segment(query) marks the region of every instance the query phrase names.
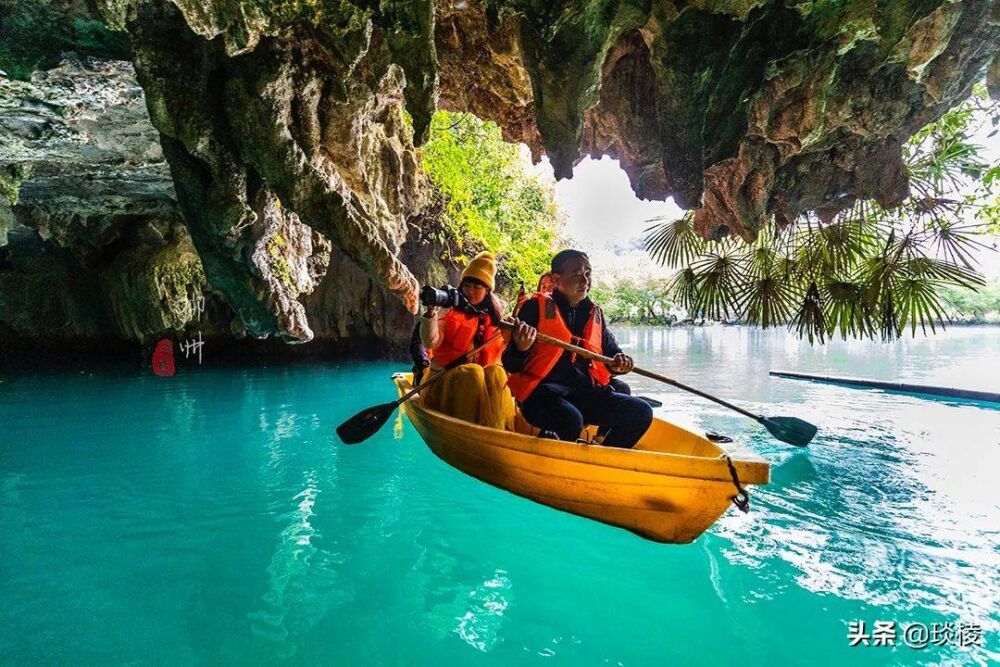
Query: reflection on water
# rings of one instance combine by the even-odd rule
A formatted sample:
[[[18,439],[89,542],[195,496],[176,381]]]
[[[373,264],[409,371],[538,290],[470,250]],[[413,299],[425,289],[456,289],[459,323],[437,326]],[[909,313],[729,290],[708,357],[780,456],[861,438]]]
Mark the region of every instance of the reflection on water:
[[[799,416],[820,425],[820,434],[807,450],[791,450],[761,433],[751,433],[751,445],[773,462],[773,483],[754,494],[754,526],[729,513],[711,532],[729,542],[721,551],[733,564],[753,568],[761,574],[746,594],[756,602],[783,596],[789,586],[892,610],[895,616],[978,622],[995,637],[1000,625],[1000,499],[993,480],[1000,467],[1000,409],[988,403],[926,398],[770,378],[768,370],[783,369],[916,381],[995,391],[1000,375],[1000,337],[991,329],[958,329],[937,340],[916,339],[887,344],[837,341],[825,348],[812,348],[792,337],[736,327],[715,327],[708,329],[627,329],[617,333],[621,343],[652,369],[767,414]],[[715,406],[678,392],[664,393],[648,380],[638,379],[635,388],[664,400],[663,414],[679,415],[691,425],[730,433],[754,430]],[[798,573],[792,578],[772,566],[778,558]],[[988,652],[974,655],[982,663]]]
[[[247,614],[252,636],[275,643],[275,654],[285,659],[295,654],[296,644],[289,638],[307,632],[326,612],[336,599],[337,577],[335,568],[339,563],[334,554],[322,553],[312,542],[316,532],[311,522],[319,492],[315,472],[306,475],[303,490],[291,499],[291,503],[297,503],[294,509],[280,516],[280,520],[287,524],[282,530],[273,556],[267,568],[269,586],[263,597],[264,608]]]
[[[463,615],[457,618],[458,624],[454,631],[468,644],[480,651],[486,652],[492,650],[501,640],[500,631],[504,613],[510,603],[511,582],[505,570],[497,570],[490,579],[483,582],[468,594],[467,609]]]
[[[558,660],[571,664],[990,664],[1000,660],[1000,512],[996,482],[1000,461],[1000,410],[984,403],[935,400],[768,377],[772,369],[901,379],[995,390],[1000,366],[1000,329],[954,329],[938,339],[892,343],[840,342],[816,349],[780,332],[712,327],[615,330],[621,343],[646,367],[766,414],[799,416],[822,428],[809,448],[794,448],[776,441],[759,426],[708,401],[635,377],[632,390],[664,401],[657,413],[694,428],[727,433],[772,462],[772,484],[753,491],[751,514],[729,512],[693,546],[666,546],[525,501],[466,477],[433,458],[407,421],[398,421],[360,446],[345,448],[334,440],[333,427],[364,407],[392,399],[391,364],[352,364],[245,370],[204,370],[168,379],[121,373],[4,377],[0,433],[0,662],[227,664],[534,664]],[[979,623],[985,632],[981,647],[848,648],[845,631],[850,620]]]

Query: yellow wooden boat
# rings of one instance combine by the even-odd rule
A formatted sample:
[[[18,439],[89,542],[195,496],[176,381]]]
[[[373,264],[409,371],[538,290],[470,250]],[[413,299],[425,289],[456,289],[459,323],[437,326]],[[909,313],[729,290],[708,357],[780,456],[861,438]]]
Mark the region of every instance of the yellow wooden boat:
[[[539,438],[532,434],[534,430],[519,418],[521,432],[500,431],[463,421],[425,407],[419,395],[402,404],[403,410],[433,453],[448,464],[491,485],[551,507],[623,528],[656,542],[690,543],[711,526],[729,507],[736,492],[724,449],[703,436],[657,418],[635,448],[630,450]],[[770,464],[754,455],[731,459],[742,486],[768,484],[770,476]],[[393,378],[400,396],[411,389],[412,374],[395,374]]]

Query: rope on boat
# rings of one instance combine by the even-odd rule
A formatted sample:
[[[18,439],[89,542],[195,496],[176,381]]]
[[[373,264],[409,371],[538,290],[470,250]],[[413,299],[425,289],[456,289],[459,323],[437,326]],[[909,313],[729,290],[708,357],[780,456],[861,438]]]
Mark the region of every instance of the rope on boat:
[[[745,513],[749,512],[750,504],[749,496],[747,492],[741,484],[735,467],[731,458],[728,454],[725,454],[725,459],[734,485],[737,491],[736,495],[732,497],[732,501],[738,509]]]
[[[736,507],[746,514],[749,510],[749,496],[747,492],[741,484],[737,472],[730,456],[723,447],[723,456],[725,459],[734,485],[737,491],[737,495],[731,498]],[[721,446],[722,443],[730,443],[734,440],[727,436],[714,432],[707,432],[706,437],[711,441]]]

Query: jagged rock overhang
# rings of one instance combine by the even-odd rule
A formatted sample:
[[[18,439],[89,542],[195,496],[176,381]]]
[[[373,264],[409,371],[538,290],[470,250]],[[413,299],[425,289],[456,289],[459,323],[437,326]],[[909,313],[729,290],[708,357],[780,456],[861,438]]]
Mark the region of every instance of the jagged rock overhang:
[[[908,192],[899,149],[908,136],[965,97],[989,66],[991,90],[996,91],[1000,2],[905,0],[830,3],[741,0],[705,2],[591,1],[537,3],[524,0],[381,2],[230,2],[222,0],[96,0],[93,4],[105,24],[127,34],[154,124],[160,131],[189,228],[210,276],[255,334],[279,333],[301,341],[311,334],[298,302],[321,276],[304,269],[291,281],[288,266],[316,266],[309,258],[330,240],[413,308],[416,282],[397,258],[409,221],[420,217],[428,192],[414,156],[436,104],[497,121],[509,139],[527,143],[537,159],[544,151],[561,178],[585,155],[618,157],[637,194],[697,208],[696,226],[706,238],[734,234],[750,239],[772,218],[780,225],[808,210],[829,218],[861,197],[892,206]],[[308,240],[282,253],[254,251],[289,233]],[[412,133],[401,117],[404,105],[413,120]],[[78,11],[78,2],[55,3]]]

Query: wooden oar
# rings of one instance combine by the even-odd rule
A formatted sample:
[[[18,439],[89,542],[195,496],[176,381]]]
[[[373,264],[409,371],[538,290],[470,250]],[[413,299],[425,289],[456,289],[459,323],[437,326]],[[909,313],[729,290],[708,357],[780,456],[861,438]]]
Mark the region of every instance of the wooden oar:
[[[777,439],[796,446],[805,446],[812,440],[818,430],[815,425],[795,417],[768,417],[757,415],[714,396],[659,374],[634,366],[631,372],[664,383],[700,396],[731,409],[760,423]],[[611,365],[613,364],[613,359],[538,332],[535,341],[540,341],[577,354],[585,358]],[[498,326],[511,330],[516,326],[516,322],[504,321]]]
[[[461,365],[501,336],[503,332],[499,331],[480,345],[474,348],[461,357],[450,364],[442,371],[419,386],[414,388],[394,401],[364,409],[336,428],[336,432],[344,444],[357,444],[366,440],[380,430],[382,426],[386,423],[397,407],[413,396],[438,381],[450,370]]]

